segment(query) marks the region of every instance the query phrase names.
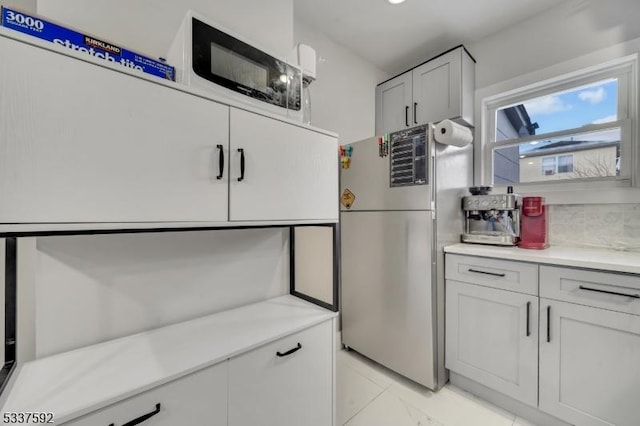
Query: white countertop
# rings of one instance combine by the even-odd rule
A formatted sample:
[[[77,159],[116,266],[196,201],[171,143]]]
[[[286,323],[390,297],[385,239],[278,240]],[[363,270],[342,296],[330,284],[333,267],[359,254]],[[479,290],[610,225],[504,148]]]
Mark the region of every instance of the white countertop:
[[[640,274],[640,252],[619,251],[603,249],[553,246],[543,250],[523,249],[516,247],[505,247],[475,244],[461,244],[447,246],[443,249],[447,253],[485,257],[498,259],[531,262],[554,265],[577,267],[628,273]]]
[[[205,368],[252,349],[335,317],[337,314],[292,296],[287,295],[193,320],[55,355],[26,363],[17,372],[11,388],[4,391],[10,393],[1,411],[14,412],[51,412],[55,414],[56,425],[101,408],[195,371]]]

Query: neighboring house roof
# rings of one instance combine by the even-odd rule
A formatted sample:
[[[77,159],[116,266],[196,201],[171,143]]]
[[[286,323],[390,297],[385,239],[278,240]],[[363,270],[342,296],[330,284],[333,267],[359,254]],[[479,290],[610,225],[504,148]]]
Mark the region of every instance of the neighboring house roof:
[[[615,146],[616,147],[620,147],[620,141],[592,141],[570,140],[563,141],[559,141],[534,148],[521,155],[520,158],[525,158],[543,156],[555,154],[580,151],[597,149]]]
[[[535,135],[535,130],[540,126],[536,123],[531,123],[531,119],[523,103],[515,106],[507,108],[503,110],[512,127],[518,132],[519,137]]]

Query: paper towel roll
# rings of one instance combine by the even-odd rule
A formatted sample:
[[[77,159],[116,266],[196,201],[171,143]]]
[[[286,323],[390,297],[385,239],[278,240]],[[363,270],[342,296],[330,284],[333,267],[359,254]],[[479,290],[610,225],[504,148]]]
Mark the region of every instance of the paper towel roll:
[[[450,120],[444,120],[436,125],[434,132],[435,140],[440,143],[454,146],[463,147],[472,142],[473,138],[473,134],[470,129],[462,125],[456,123]]]

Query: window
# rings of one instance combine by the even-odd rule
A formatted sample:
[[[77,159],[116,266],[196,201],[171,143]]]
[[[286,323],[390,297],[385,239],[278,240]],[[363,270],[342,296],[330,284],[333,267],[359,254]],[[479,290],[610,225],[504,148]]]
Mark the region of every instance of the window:
[[[561,155],[557,157],[558,165],[557,172],[560,173],[569,173],[573,172],[573,158],[574,158],[573,154],[569,154],[571,155]]]
[[[542,175],[545,176],[554,175],[556,172],[556,157],[548,157],[542,159]]]
[[[483,180],[485,184],[541,183],[552,184],[571,181],[619,180],[631,183],[633,156],[632,137],[634,117],[636,57],[632,56],[607,64],[484,99],[483,106],[485,112],[482,154]]]

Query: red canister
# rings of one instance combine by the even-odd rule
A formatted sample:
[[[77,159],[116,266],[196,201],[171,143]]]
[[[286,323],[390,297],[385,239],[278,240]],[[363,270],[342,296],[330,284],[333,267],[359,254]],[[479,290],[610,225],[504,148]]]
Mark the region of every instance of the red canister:
[[[548,228],[547,211],[543,197],[523,197],[522,202],[521,227],[521,235],[519,247],[533,249],[543,249],[548,247]]]

